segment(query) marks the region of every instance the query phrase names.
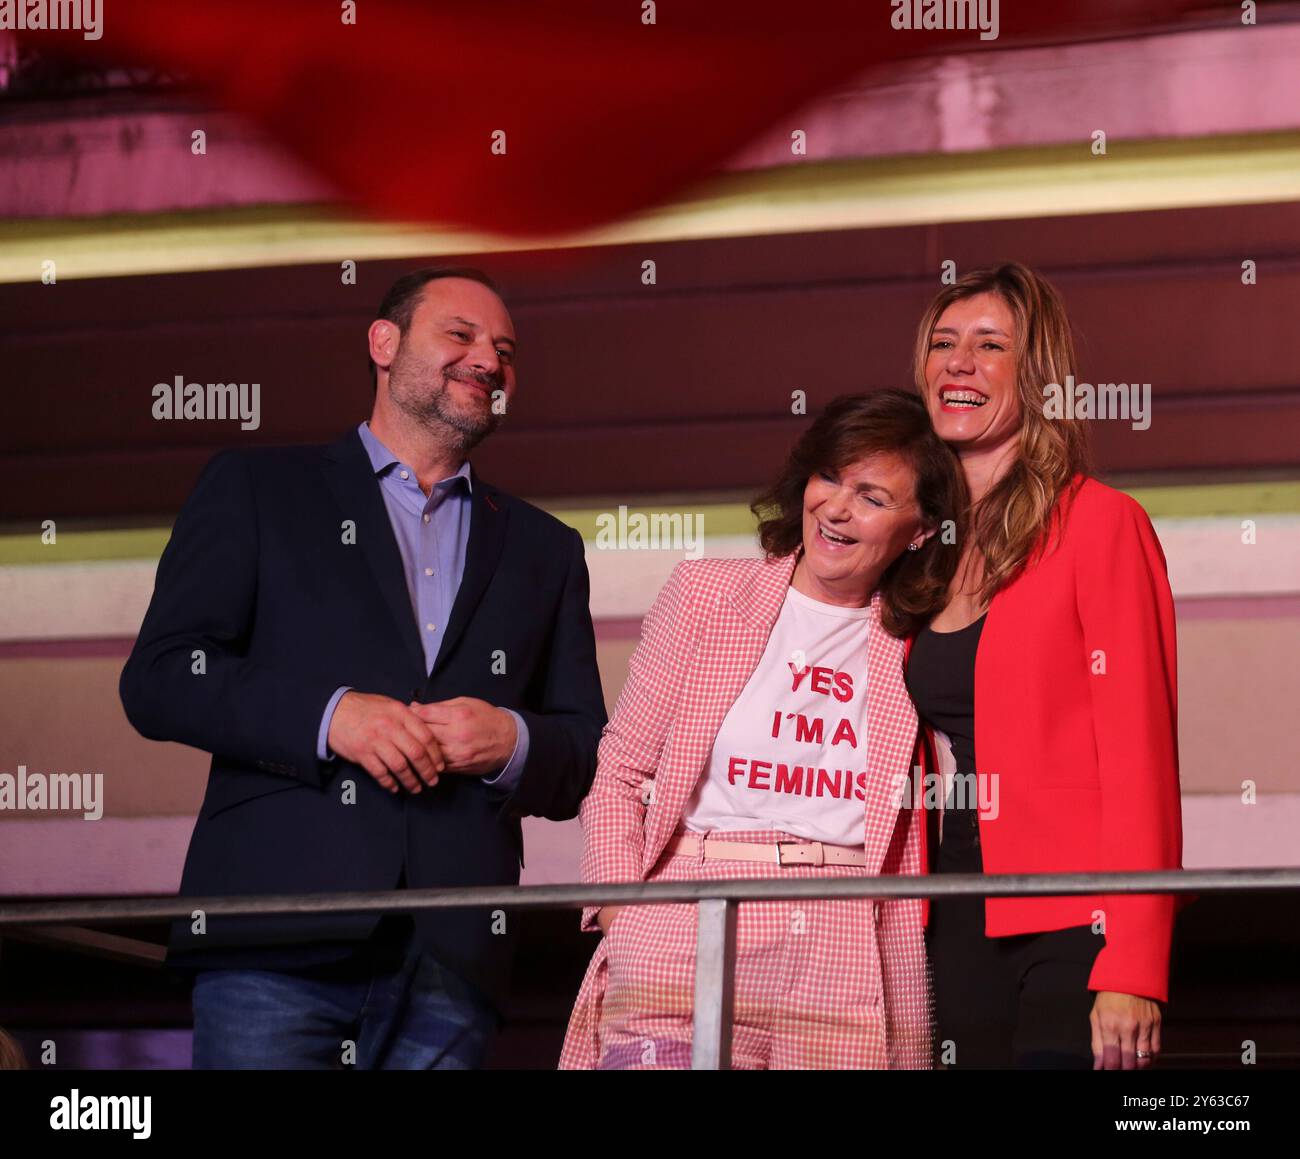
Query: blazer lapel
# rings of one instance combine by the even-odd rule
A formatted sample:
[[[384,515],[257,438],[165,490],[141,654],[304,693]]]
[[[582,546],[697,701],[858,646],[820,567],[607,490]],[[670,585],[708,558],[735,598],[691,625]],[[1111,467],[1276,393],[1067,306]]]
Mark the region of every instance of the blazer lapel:
[[[654,802],[648,813],[644,854],[646,871],[655,864],[678,825],[698,781],[705,768],[721,724],[760,661],[783,602],[798,558],[798,554],[766,561],[720,607],[702,631],[686,680],[686,692],[678,720],[674,724],[671,751],[664,754],[661,774],[656,778]]]
[[[878,874],[892,840],[911,769],[917,739],[918,719],[903,680],[906,643],[886,633],[880,622],[881,595],[877,592],[873,597],[868,625],[866,732],[867,778],[865,800],[865,845],[868,873]]]
[[[326,451],[325,478],[343,517],[354,522],[357,545],[388,608],[401,641],[416,670],[423,673],[424,657],[415,617],[404,575],[401,556],[373,468],[359,434],[354,429]]]
[[[470,531],[466,549],[465,569],[446,630],[442,638],[431,676],[444,666],[471,619],[495,571],[504,546],[509,510],[497,491],[488,485],[471,469]]]

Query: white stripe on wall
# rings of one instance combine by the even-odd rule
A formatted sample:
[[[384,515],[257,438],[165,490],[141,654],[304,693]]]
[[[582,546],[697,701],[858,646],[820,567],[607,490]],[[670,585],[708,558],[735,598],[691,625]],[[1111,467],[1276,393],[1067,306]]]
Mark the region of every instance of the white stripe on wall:
[[[0,880],[12,896],[167,894],[176,891],[194,819],[188,816],[123,818],[106,817],[94,822],[65,818],[21,819],[0,812],[0,822],[7,820],[0,843]],[[1231,794],[1188,795],[1183,798],[1184,868],[1235,868],[1284,866],[1297,864],[1295,835],[1300,829],[1300,794],[1288,793],[1262,796],[1250,807]],[[576,883],[583,836],[577,821],[558,823],[526,817],[524,827],[527,866],[522,875],[522,884]]]
[[[9,566],[0,569],[0,642],[133,637],[137,632],[151,595],[156,560]],[[1255,543],[1244,543],[1242,521],[1232,516],[1158,520],[1155,525],[1168,560],[1171,585],[1177,597],[1279,596],[1300,593],[1300,515],[1262,515],[1255,520]],[[591,608],[594,619],[640,618],[647,610],[675,565],[685,557],[683,550],[600,549],[588,541],[587,560],[592,582]],[[751,536],[704,537],[703,553],[710,556],[747,557],[759,553]]]

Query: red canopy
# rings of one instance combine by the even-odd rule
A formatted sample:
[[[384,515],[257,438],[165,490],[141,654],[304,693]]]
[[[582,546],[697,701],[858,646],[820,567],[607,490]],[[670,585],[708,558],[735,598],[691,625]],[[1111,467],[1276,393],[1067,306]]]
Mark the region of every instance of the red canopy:
[[[653,7],[638,0],[358,0],[355,24],[344,23],[345,5],[318,0],[114,0],[103,5],[103,39],[85,42],[79,33],[28,32],[34,43],[182,70],[227,106],[248,115],[350,197],[382,215],[478,228],[500,233],[540,235],[594,226],[663,202],[712,171],[772,122],[870,65],[903,56],[960,50],[985,51],[1036,38],[1062,38],[1157,22],[1188,6],[1188,0],[1038,0],[998,5],[998,39],[982,41],[978,30],[898,30],[892,23],[923,16],[935,3],[879,0],[662,0]]]

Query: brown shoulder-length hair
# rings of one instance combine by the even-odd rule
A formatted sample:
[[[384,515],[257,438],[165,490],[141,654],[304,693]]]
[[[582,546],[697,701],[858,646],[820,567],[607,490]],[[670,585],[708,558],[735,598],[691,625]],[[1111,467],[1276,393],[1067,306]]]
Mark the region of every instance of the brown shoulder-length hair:
[[[2,1028],[0,1028],[0,1070],[9,1070],[28,1069],[27,1060],[20,1044]]]
[[[874,454],[895,454],[911,467],[915,476],[915,496],[924,524],[945,532],[931,536],[917,552],[905,551],[886,570],[881,578],[882,625],[898,638],[912,634],[943,606],[956,563],[959,521],[966,504],[965,487],[956,457],[935,434],[923,402],[913,394],[889,388],[875,393],[841,396],[830,403],[797,441],[778,479],[750,505],[759,522],[758,535],[767,557],[788,556],[803,543],[803,494],[810,477],[821,472],[837,473]]]
[[[1016,456],[1012,465],[964,520],[984,564],[983,581],[977,594],[983,604],[1017,575],[1036,550],[1046,547],[1052,516],[1075,474],[1090,474],[1091,458],[1087,425],[1083,419],[1048,418],[1044,413],[1045,387],[1053,382],[1064,389],[1068,375],[1076,374],[1077,363],[1069,320],[1059,294],[1048,281],[1027,266],[1013,262],[968,273],[937,293],[920,321],[914,353],[914,380],[923,397],[927,388],[925,369],[935,326],[945,310],[955,302],[986,293],[997,294],[1013,314],[1016,377],[1023,417]]]

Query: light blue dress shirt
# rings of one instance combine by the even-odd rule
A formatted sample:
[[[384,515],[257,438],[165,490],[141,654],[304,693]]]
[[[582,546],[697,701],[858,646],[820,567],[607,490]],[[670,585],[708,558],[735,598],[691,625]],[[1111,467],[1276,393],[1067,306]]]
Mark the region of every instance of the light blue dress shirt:
[[[379,482],[382,495],[403,564],[405,580],[424,651],[426,672],[431,671],[464,574],[471,515],[471,475],[468,461],[454,475],[435,484],[426,497],[410,464],[403,463],[373,434],[365,421],[357,429]],[[511,792],[518,783],[529,750],[529,736],[526,724],[520,714],[508,709],[516,724],[517,738],[513,755],[498,775],[483,777],[484,782]],[[350,686],[337,688],[324,710],[318,735],[317,756],[322,760],[334,759],[327,746],[328,729],[336,706]]]

